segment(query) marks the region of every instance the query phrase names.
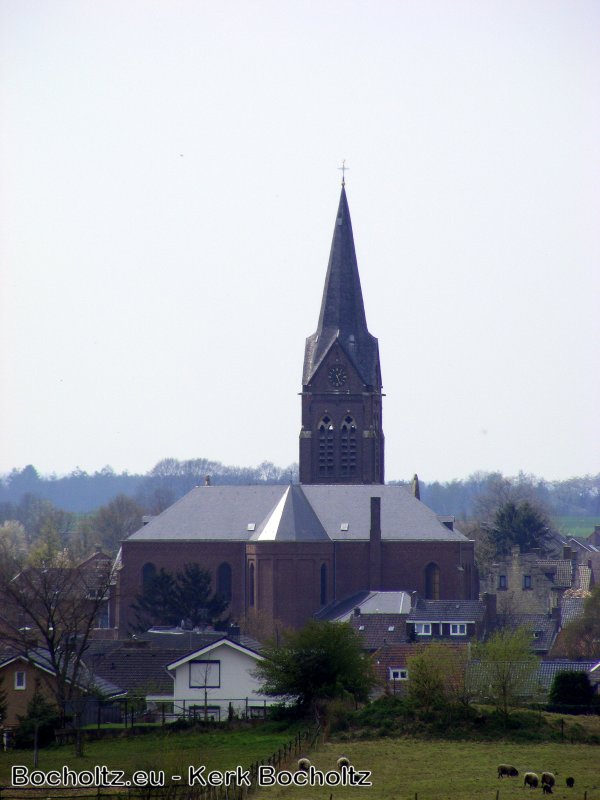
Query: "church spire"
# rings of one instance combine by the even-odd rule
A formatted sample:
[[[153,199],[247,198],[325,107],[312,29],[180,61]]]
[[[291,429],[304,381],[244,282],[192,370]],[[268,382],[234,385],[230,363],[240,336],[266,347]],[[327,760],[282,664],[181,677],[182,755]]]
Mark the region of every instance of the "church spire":
[[[368,332],[346,192],[342,185],[317,329],[306,341],[302,387],[302,426],[300,434],[300,482],[304,484],[376,484],[384,482],[384,437],[382,427],[382,390],[377,339]]]
[[[342,187],[335,225],[317,330],[307,341],[303,378],[303,384],[307,385],[333,342],[337,339],[357,368],[365,385],[376,387],[380,381],[378,374],[378,352],[377,341],[369,332],[367,326],[348,203],[344,183]]]

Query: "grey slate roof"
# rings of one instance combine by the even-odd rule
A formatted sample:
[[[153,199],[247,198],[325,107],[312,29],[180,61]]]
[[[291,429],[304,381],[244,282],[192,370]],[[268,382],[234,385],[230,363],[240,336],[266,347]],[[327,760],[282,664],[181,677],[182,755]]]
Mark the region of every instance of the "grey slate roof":
[[[368,332],[353,237],[350,214],[345,190],[343,186],[337,214],[317,331],[306,339],[305,357],[303,375],[303,385],[308,385],[322,360],[337,338],[350,360],[356,367],[365,385],[378,387],[379,379],[377,370],[378,360],[378,340]]]
[[[418,599],[415,607],[411,609],[408,618],[408,622],[465,622],[469,621],[478,622],[485,618],[485,604],[478,600],[434,600]]]
[[[409,593],[402,591],[372,591],[364,590],[342,600],[331,603],[323,608],[314,616],[318,619],[342,622],[350,620],[355,614],[355,609],[359,609],[361,619],[366,615],[373,616],[384,614],[407,614],[410,609],[411,599]]]
[[[561,604],[561,627],[582,617],[584,612],[584,608],[585,598],[577,597],[563,597]]]
[[[398,644],[407,642],[406,625],[407,615],[396,613],[370,613],[357,616],[351,616],[348,620],[349,624],[361,637],[365,649],[374,650],[388,644]]]
[[[298,524],[297,532],[301,532],[302,540],[324,540],[323,530],[331,540],[348,541],[368,540],[370,528],[370,497],[381,497],[382,540],[421,541],[468,541],[460,532],[449,530],[428,507],[412,496],[407,487],[378,485],[303,485],[299,488],[315,514],[313,530],[310,512],[298,492],[294,491],[289,514]],[[128,538],[133,541],[153,541],[162,540],[249,541],[265,522],[290,487],[279,485],[261,485],[257,486],[207,486],[197,487]],[[341,531],[342,523],[349,525],[347,530]]]
[[[329,540],[329,538],[300,486],[289,485],[285,490],[283,495],[272,510],[258,527],[250,539],[260,541],[264,540],[277,541],[304,541]]]
[[[513,614],[508,616],[507,623],[510,627],[525,627],[530,628],[532,632],[531,647],[535,652],[545,652],[549,651],[556,637],[558,626],[557,621],[548,615],[540,614]]]

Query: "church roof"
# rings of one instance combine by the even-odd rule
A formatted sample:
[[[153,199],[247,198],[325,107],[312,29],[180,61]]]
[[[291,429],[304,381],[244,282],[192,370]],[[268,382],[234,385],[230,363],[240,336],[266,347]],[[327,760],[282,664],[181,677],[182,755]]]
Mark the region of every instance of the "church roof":
[[[247,541],[259,539],[261,532],[276,530],[275,538],[282,541],[323,541],[327,538],[340,541],[368,540],[370,531],[370,497],[381,497],[381,540],[423,541],[468,541],[458,530],[450,530],[439,520],[434,512],[418,500],[404,486],[368,485],[304,485],[300,486],[268,485],[244,486],[207,486],[197,487],[129,537],[129,541]],[[274,514],[282,502],[280,513]]]
[[[308,385],[324,357],[337,338],[349,358],[354,363],[365,385],[377,387],[379,383],[378,370],[378,340],[368,332],[349,210],[345,189],[343,186],[336,219],[317,331],[306,339],[303,385]]]
[[[327,534],[299,485],[289,485],[273,509],[258,527],[250,539],[260,541],[303,541],[330,540]]]

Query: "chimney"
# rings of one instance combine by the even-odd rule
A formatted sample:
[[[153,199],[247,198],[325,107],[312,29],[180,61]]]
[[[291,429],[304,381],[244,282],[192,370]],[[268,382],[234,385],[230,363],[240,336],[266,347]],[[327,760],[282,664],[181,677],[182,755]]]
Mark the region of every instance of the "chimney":
[[[239,642],[240,634],[240,629],[239,625],[231,624],[228,629],[228,638]]]
[[[563,545],[563,556],[562,556],[564,560],[571,560],[573,557],[572,551],[570,546],[565,545],[564,547]]]
[[[361,614],[360,607],[356,606],[358,607],[355,607],[353,612],[355,617],[359,617]]]
[[[209,475],[205,475],[204,481],[204,485],[207,486],[211,486],[211,476]]]
[[[415,472],[412,480],[412,484],[411,488],[413,496],[418,500],[420,500],[420,488],[418,476]]]
[[[370,579],[369,588],[376,591],[381,589],[381,497],[370,497],[370,529],[369,552]]]
[[[487,631],[491,631],[496,627],[497,617],[497,594],[487,593],[482,594],[482,599],[485,605],[486,615],[486,625]]]

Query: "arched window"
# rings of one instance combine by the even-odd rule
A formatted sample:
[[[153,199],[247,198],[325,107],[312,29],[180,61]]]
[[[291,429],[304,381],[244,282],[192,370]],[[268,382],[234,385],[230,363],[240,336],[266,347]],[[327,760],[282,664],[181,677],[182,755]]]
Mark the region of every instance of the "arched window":
[[[340,469],[342,475],[351,475],[356,473],[357,465],[357,431],[355,422],[351,415],[347,415],[344,419],[341,426],[340,441]]]
[[[334,474],[334,441],[335,433],[332,419],[328,415],[324,415],[318,425],[319,453],[319,474],[325,476]]]
[[[249,605],[254,608],[255,602],[255,568],[254,563],[250,563],[249,570]]]
[[[327,602],[328,574],[327,565],[323,563],[320,570],[320,602],[323,607]]]
[[[425,595],[426,599],[439,600],[440,598],[440,573],[439,566],[433,562],[428,564],[425,570]]]
[[[217,573],[217,593],[223,597],[229,602],[231,601],[232,593],[232,571],[231,566],[226,562],[222,562],[218,568]]]
[[[146,563],[142,568],[141,574],[142,582],[142,587],[147,588],[155,577],[156,575],[156,566],[152,563]]]

